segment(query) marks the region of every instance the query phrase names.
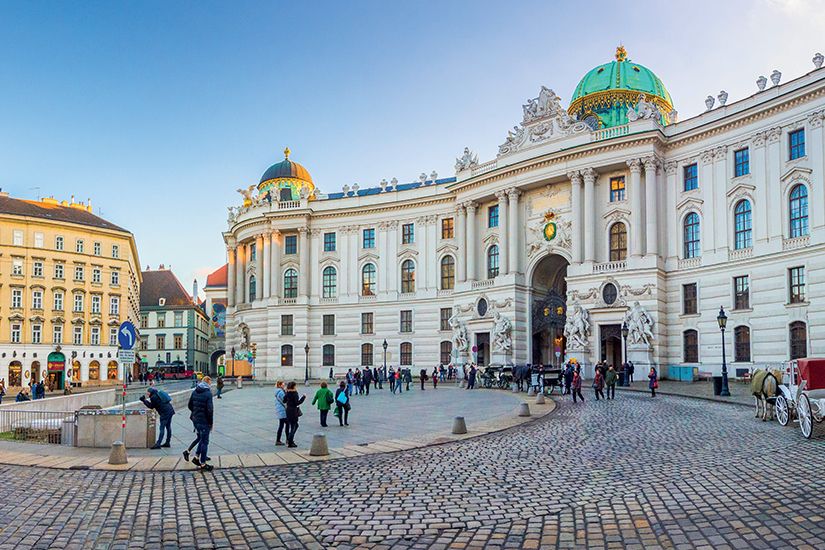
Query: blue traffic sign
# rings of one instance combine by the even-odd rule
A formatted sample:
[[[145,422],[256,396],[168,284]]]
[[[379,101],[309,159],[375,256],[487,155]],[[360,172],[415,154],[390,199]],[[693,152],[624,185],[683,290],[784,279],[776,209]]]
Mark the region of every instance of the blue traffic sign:
[[[118,332],[118,342],[121,348],[125,350],[129,350],[133,349],[136,343],[137,334],[134,324],[128,321],[124,321],[119,327]]]

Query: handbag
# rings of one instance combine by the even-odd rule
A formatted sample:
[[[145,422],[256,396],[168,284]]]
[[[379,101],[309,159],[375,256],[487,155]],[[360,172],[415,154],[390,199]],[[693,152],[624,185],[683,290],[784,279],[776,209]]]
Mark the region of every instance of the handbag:
[[[653,387],[654,389],[658,389],[659,385],[658,380],[654,380]]]
[[[297,416],[300,417],[304,414],[303,413],[301,409],[299,407],[297,410]]]
[[[326,401],[328,405],[332,405],[334,402],[334,398],[331,392],[328,392],[326,395]]]
[[[348,400],[345,392],[340,392],[336,400],[342,405],[346,405]]]

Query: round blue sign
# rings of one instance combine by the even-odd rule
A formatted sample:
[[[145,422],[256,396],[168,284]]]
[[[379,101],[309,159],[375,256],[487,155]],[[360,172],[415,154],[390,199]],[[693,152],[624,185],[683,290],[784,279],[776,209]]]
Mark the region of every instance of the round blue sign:
[[[135,326],[130,321],[125,321],[118,327],[118,342],[121,349],[128,350],[133,349],[136,343],[137,334]]]

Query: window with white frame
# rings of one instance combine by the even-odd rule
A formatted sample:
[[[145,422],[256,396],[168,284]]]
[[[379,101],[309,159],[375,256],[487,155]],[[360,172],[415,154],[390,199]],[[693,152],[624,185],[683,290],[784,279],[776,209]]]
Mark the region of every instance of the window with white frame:
[[[13,259],[12,264],[12,275],[23,275],[23,260],[21,259]]]
[[[118,259],[119,257],[119,245],[113,244],[112,247],[112,258]]]
[[[43,291],[39,289],[32,290],[32,309],[43,309]]]
[[[110,327],[109,332],[109,346],[116,346],[117,344],[117,337],[118,331],[117,327]]]
[[[73,331],[73,336],[72,343],[75,345],[82,345],[83,341],[83,326],[74,326]]]
[[[56,290],[53,294],[53,309],[58,311],[62,311],[64,306],[64,295],[62,291]]]
[[[35,261],[34,263],[33,261],[33,266],[32,275],[35,277],[43,277],[43,273],[44,265],[42,261]]]
[[[74,303],[73,312],[82,312],[84,304],[84,296],[80,293],[76,293],[74,296]]]
[[[11,329],[10,338],[12,343],[20,343],[21,337],[21,324],[17,323],[11,323]]]
[[[119,284],[119,272],[117,271],[112,271],[111,276],[111,285],[116,286],[120,285]]]
[[[57,279],[64,279],[64,265],[61,263],[56,263],[54,267],[54,278]]]
[[[43,248],[44,246],[44,234],[41,232],[35,232],[34,235],[34,247],[37,248]]]
[[[114,316],[119,315],[119,296],[110,296],[110,304],[109,313]]]
[[[23,231],[21,230],[14,230],[13,233],[13,245],[18,246],[23,246],[23,240],[24,242],[23,235]]]
[[[42,325],[38,324],[32,324],[32,344],[38,344],[42,343]]]
[[[77,281],[83,281],[84,279],[84,268],[81,266],[75,266],[74,276],[74,280]]]
[[[96,257],[101,255],[101,243],[99,242],[94,242],[93,245],[93,253]]]
[[[95,314],[99,314],[101,310],[101,295],[92,295],[91,300],[91,313]]]
[[[79,253],[83,253],[84,251],[84,241],[81,239],[77,239],[76,242],[76,252]]]
[[[55,249],[59,251],[63,251],[64,249],[64,237],[62,236],[56,236],[55,239]]]
[[[52,342],[55,344],[63,344],[63,326],[59,324],[55,324],[53,327],[53,335]]]
[[[96,267],[94,267],[92,273],[92,282],[95,283],[101,283],[101,269]]]
[[[23,290],[19,288],[13,288],[11,292],[11,308],[22,308],[22,300]]]
[[[90,344],[95,346],[100,345],[100,327],[94,326],[90,330]]]
[[[178,311],[174,312],[174,327],[182,327],[184,326],[183,321],[183,312],[181,311]]]

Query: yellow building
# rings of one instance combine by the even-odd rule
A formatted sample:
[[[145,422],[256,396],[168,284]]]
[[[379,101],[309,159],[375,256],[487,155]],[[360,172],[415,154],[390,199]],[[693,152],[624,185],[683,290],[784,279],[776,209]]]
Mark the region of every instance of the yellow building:
[[[116,382],[121,374],[117,360],[117,328],[122,321],[129,320],[138,325],[140,276],[138,256],[134,238],[131,233],[93,214],[91,205],[45,198],[40,201],[16,199],[0,192],[0,376],[8,387],[26,386],[32,381],[44,380],[55,389],[62,389],[67,380],[74,385],[96,385]]]

